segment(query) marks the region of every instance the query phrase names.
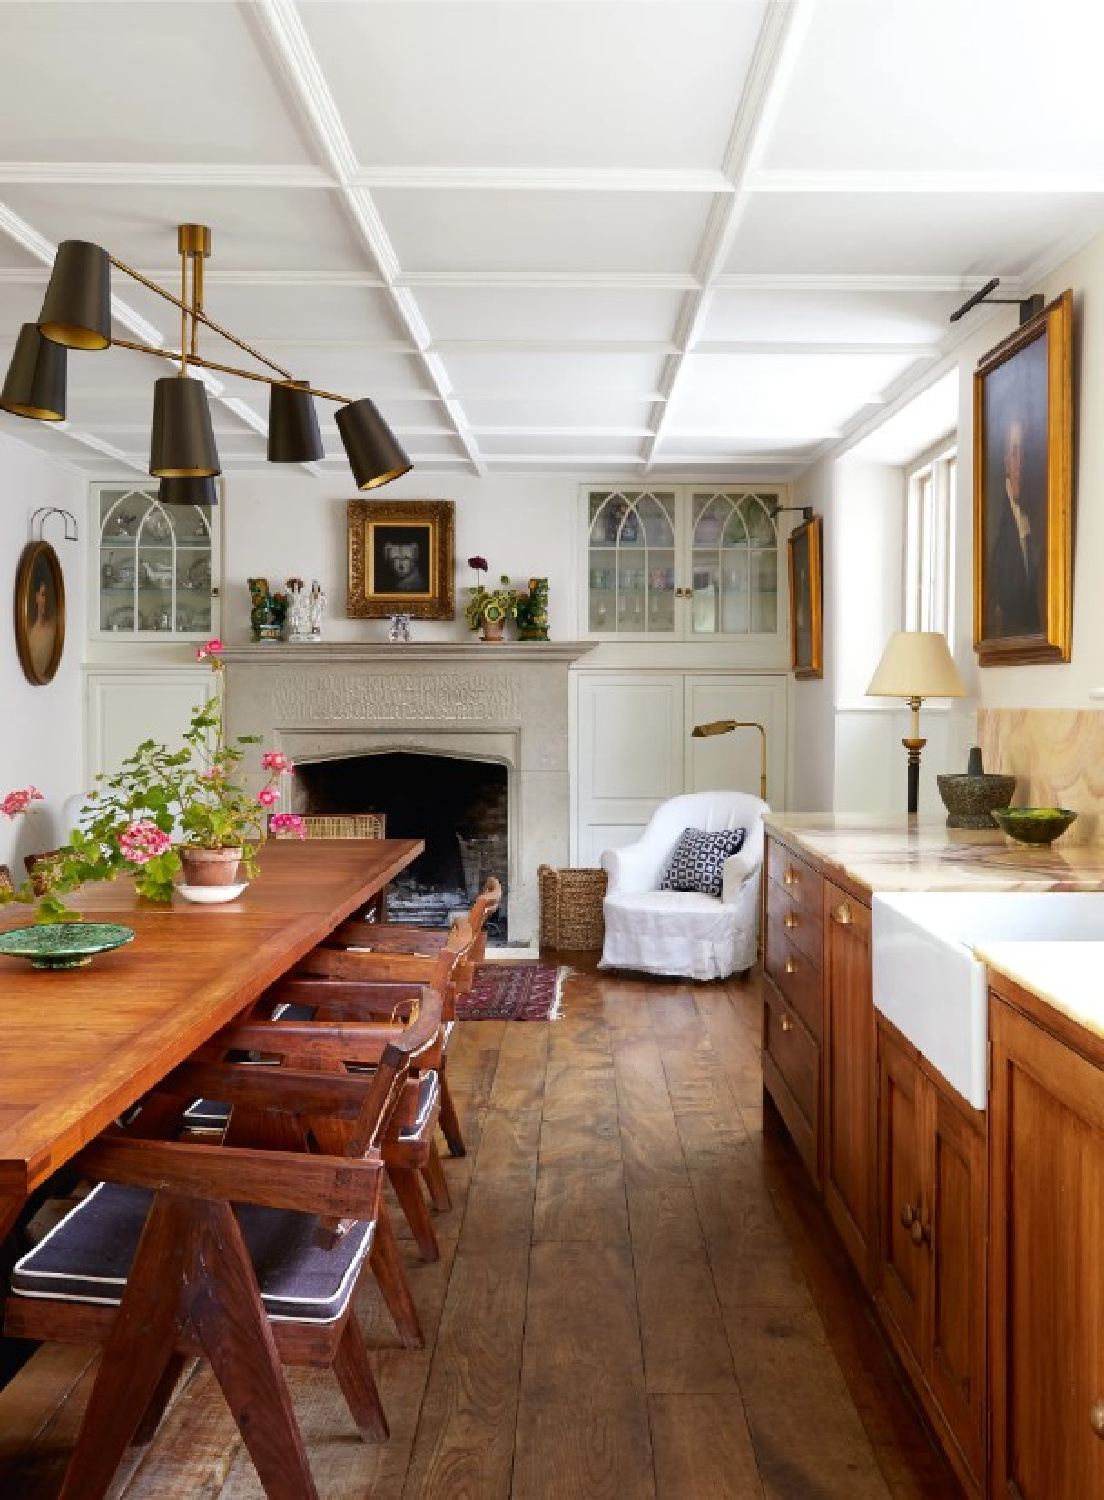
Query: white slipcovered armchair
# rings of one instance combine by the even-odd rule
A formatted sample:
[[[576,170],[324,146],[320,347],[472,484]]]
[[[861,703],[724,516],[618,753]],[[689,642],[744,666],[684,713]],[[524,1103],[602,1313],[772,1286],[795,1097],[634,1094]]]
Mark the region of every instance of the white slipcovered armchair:
[[[764,845],[762,818],[769,805],[751,794],[718,790],[677,796],[658,807],[637,843],[603,853],[600,862],[609,879],[604,903],[605,941],[599,968],[624,968],[653,974],[710,980],[748,969],[756,960],[759,925],[759,887]],[[721,896],[658,889],[679,836],[689,827],[711,832],[746,828],[742,849],[725,861]]]

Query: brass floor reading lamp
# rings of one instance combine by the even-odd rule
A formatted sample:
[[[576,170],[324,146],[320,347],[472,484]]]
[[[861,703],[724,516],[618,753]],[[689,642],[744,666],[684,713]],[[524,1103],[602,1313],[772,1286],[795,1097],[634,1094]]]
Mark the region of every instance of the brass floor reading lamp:
[[[758,730],[761,737],[761,755],[760,796],[763,801],[767,801],[767,742],[765,726],[756,721],[717,720],[694,726],[692,730],[692,737],[703,738],[726,734],[741,728],[752,728]]]

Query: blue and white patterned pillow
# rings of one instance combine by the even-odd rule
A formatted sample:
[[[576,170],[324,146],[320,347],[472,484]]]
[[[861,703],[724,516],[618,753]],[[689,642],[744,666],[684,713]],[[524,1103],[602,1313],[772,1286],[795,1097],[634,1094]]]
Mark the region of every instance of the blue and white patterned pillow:
[[[697,892],[715,897],[721,896],[723,867],[727,859],[741,850],[747,831],[743,828],[713,832],[690,828],[681,833],[659,887],[665,890]]]

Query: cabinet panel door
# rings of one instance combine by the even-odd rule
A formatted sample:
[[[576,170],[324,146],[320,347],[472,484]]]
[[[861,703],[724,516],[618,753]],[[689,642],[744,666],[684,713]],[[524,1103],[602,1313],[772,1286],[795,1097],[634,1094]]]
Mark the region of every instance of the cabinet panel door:
[[[876,1159],[875,1087],[876,1071],[875,1025],[872,992],[869,908],[826,881],[824,888],[824,971],[825,993],[823,1162],[825,1206],[867,1288],[873,1281]]]
[[[753,677],[703,672],[686,675],[686,733],[688,737],[694,725],[722,719],[763,724],[766,736],[768,781],[766,798],[777,811],[786,806],[787,686],[785,677]],[[742,727],[727,735],[687,740],[687,791],[729,787],[760,795],[762,756],[762,739],[756,728]]]
[[[152,739],[172,745],[179,742],[195,709],[203,704],[213,692],[211,674],[205,666],[175,667],[161,666],[157,670],[119,671],[91,668],[86,677],[86,750],[85,779],[88,783],[100,772],[112,774],[143,740]]]
[[[924,1207],[924,1226],[931,1263],[931,1304],[927,1345],[928,1373],[931,1389],[974,1475],[983,1472],[985,1392],[985,1246],[987,1183],[986,1137],[936,1086],[929,1085],[925,1138],[929,1141],[931,1178]]]
[[[1104,1256],[1104,1073],[995,997],[990,1006],[994,1074],[990,1098],[990,1241],[991,1495],[1006,1500],[1097,1500],[1104,1492]]]
[[[879,1163],[879,1246],[878,1289],[880,1302],[915,1360],[921,1362],[924,1289],[930,1265],[922,1240],[918,1246],[916,1223],[923,1225],[922,1112],[923,1077],[916,1063],[883,1026],[878,1029],[879,1076],[878,1105]]]

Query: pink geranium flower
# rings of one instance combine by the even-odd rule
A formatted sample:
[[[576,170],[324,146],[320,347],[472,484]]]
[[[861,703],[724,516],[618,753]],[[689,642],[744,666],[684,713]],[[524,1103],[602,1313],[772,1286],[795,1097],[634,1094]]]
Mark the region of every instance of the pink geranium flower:
[[[264,787],[257,795],[257,801],[261,806],[268,807],[275,805],[278,800],[278,793],[271,787]]]
[[[269,751],[262,755],[261,764],[264,769],[278,773],[289,773],[294,770],[294,765],[284,753],[279,751]]]
[[[171,846],[171,839],[150,820],[140,820],[131,823],[120,834],[118,840],[120,848],[126,859],[133,864],[144,865],[151,859],[165,853]]]
[[[33,785],[26,788],[10,792],[0,802],[0,813],[12,819],[25,811],[32,800],[43,800],[43,796]]]
[[[224,649],[223,643],[220,638],[212,638],[204,644],[197,648],[195,655],[197,661],[203,660],[210,656],[216,656],[222,653]]]
[[[269,824],[270,830],[275,834],[283,833],[292,834],[303,840],[306,836],[306,830],[303,818],[299,815],[291,813],[279,813],[271,816]]]

